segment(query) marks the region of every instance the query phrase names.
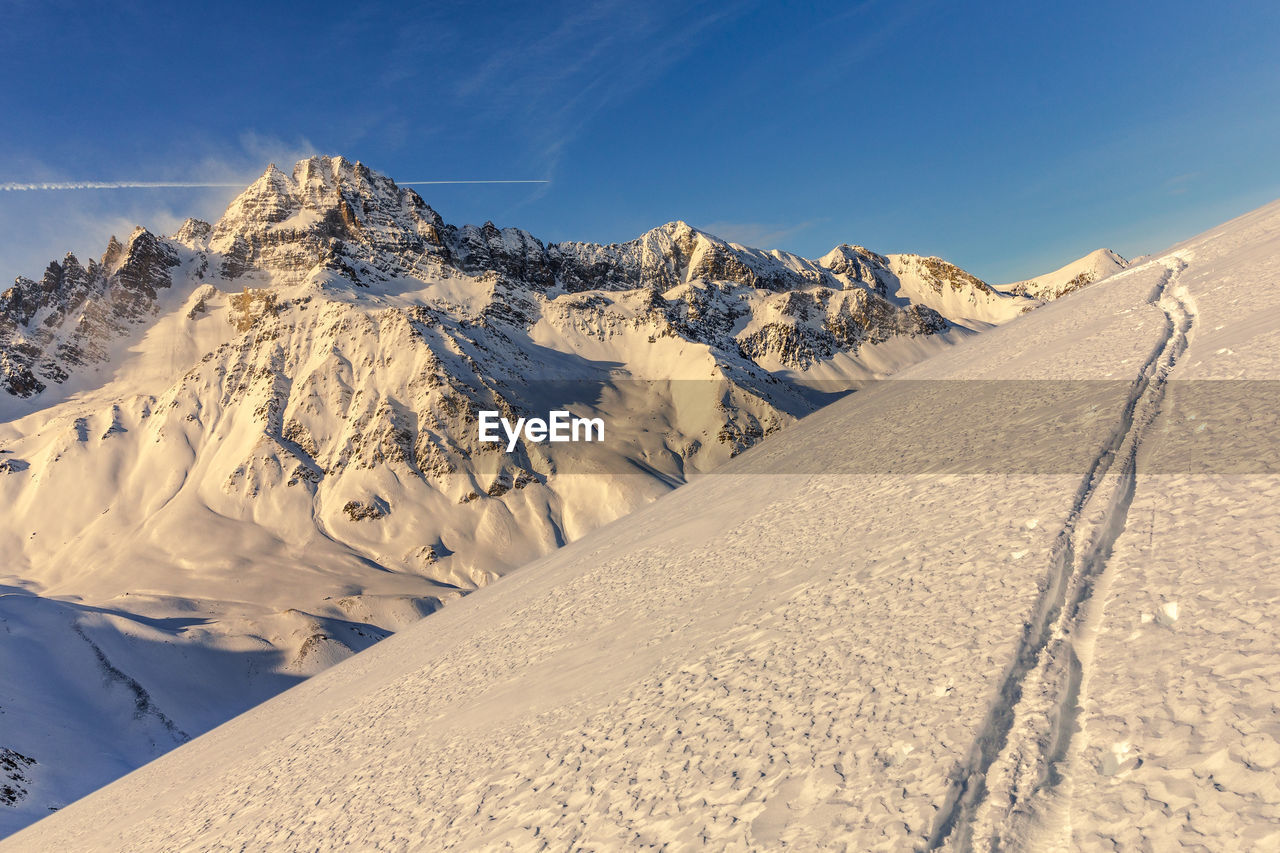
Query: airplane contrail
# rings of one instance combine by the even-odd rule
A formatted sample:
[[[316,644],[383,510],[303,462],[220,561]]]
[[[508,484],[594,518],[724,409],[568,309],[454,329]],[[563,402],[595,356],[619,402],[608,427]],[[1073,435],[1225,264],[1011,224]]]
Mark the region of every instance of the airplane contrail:
[[[9,192],[63,190],[134,189],[174,188],[244,188],[250,182],[242,183],[172,182],[111,182],[79,181],[69,182],[0,183],[0,191]],[[550,183],[550,180],[440,180],[427,181],[398,182],[401,186],[460,184],[535,184]]]
[[[14,192],[19,191],[65,190],[106,189],[156,188],[194,188],[217,187],[241,187],[243,184],[192,182],[103,182],[80,181],[74,182],[0,183],[0,191]]]
[[[436,181],[414,181],[410,182],[398,181],[397,184],[402,186],[413,185],[467,184],[521,184],[550,183],[550,180],[438,180]]]

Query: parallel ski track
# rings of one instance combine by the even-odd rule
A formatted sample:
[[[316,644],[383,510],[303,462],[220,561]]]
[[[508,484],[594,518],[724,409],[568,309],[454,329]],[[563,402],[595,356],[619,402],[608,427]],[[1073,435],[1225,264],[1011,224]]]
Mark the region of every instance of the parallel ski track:
[[[1068,753],[1078,711],[1078,694],[1083,672],[1073,641],[1098,581],[1104,574],[1116,540],[1124,530],[1136,488],[1139,452],[1147,431],[1160,412],[1168,375],[1186,348],[1195,317],[1175,292],[1177,278],[1186,265],[1176,258],[1171,261],[1147,300],[1167,315],[1164,333],[1131,385],[1116,427],[1091,463],[1077,491],[1066,520],[1054,540],[1047,577],[996,696],[967,757],[952,773],[952,783],[923,851],[949,847],[962,852],[974,849],[974,818],[988,795],[988,770],[1011,748],[1010,739],[1022,703],[1024,685],[1034,672],[1056,686],[1055,716],[1038,729],[1050,732],[1043,742],[1017,744],[1021,752],[1036,751],[1041,787],[1058,783],[1057,767]],[[1081,557],[1077,560],[1073,543],[1083,515],[1096,498],[1118,459],[1117,483]],[[1029,810],[1014,791],[1006,814]],[[999,848],[1001,838],[990,837],[988,848]]]

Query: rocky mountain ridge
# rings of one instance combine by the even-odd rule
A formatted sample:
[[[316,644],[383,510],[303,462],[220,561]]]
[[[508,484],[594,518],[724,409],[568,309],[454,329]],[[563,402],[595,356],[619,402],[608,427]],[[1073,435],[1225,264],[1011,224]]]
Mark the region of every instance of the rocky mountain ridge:
[[[170,240],[138,229],[123,246],[113,239],[102,259],[84,267],[73,255],[52,264],[39,282],[20,277],[0,298],[0,373],[6,392],[26,398],[85,363],[104,359],[103,340],[143,321],[154,306],[156,291],[172,286],[171,270],[183,246],[199,257],[190,275],[228,282],[295,284],[322,270],[362,287],[409,277],[497,276],[500,289],[528,294],[645,291],[652,319],[673,333],[755,358],[771,356],[788,367],[803,369],[824,358],[896,336],[934,334],[954,323],[967,326],[1006,319],[1039,303],[1019,295],[1002,296],[981,281],[942,259],[906,255],[886,256],[844,244],[817,261],[730,244],[680,222],[671,222],[624,244],[542,243],[523,229],[449,225],[413,191],[343,158],[313,158],[300,162],[289,176],[272,166],[231,204],[217,224],[188,220]],[[533,322],[527,301],[515,296],[490,309],[518,322]],[[751,330],[735,329],[735,322],[752,314],[765,318]],[[961,306],[947,311],[943,296]]]

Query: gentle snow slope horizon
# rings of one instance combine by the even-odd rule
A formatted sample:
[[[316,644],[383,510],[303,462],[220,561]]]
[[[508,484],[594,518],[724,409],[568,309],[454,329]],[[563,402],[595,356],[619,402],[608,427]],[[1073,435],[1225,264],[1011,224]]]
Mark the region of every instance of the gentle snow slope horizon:
[[[1280,202],[1253,212],[916,365],[814,413],[703,477],[577,540],[200,737],[9,839],[9,849],[443,849],[675,847],[913,849],[1271,849],[1280,842],[1280,657],[1271,616],[1280,602],[1273,557],[1280,544],[1280,472],[1260,450],[1254,469],[1226,472],[1210,451],[1274,444],[1280,343]],[[958,451],[989,440],[989,398],[969,406],[949,389],[968,380],[987,390],[1007,380],[1001,435],[1073,432],[1066,464],[1045,473],[982,471],[895,472],[883,459],[905,452],[900,425]],[[1063,395],[1061,407],[1024,406],[1020,393],[1032,379]],[[819,460],[827,474],[778,474]]]

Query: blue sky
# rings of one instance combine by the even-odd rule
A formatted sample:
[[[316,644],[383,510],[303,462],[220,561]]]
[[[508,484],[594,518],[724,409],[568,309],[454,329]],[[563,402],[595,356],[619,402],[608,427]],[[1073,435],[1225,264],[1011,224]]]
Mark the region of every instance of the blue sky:
[[[675,218],[743,242],[818,256],[840,242],[943,256],[994,282],[1044,272],[1102,245],[1130,255],[1153,251],[1280,196],[1280,10],[1274,2],[956,3],[903,0],[856,3],[316,3],[303,12],[276,3],[73,3],[0,0],[0,181],[251,181],[271,160],[285,166],[310,153],[342,154],[401,180],[548,178],[546,185],[424,187],[423,196],[449,221],[519,225],[545,240],[618,241]],[[187,215],[216,218],[234,189],[0,192],[0,280],[36,273],[68,249],[97,256],[109,235],[139,223],[167,232]]]

